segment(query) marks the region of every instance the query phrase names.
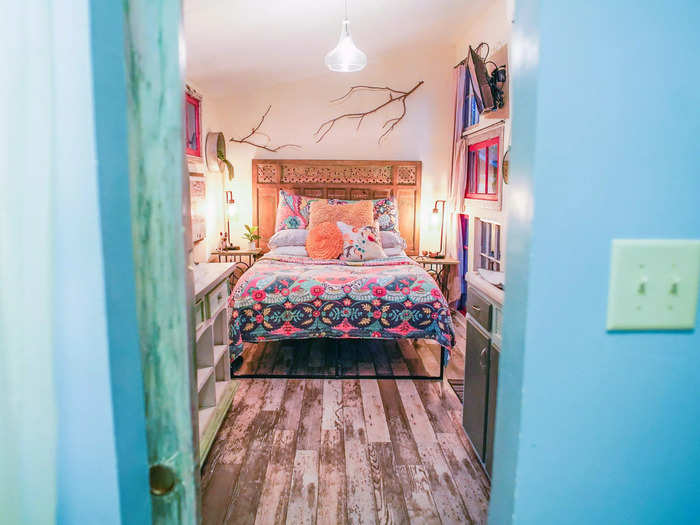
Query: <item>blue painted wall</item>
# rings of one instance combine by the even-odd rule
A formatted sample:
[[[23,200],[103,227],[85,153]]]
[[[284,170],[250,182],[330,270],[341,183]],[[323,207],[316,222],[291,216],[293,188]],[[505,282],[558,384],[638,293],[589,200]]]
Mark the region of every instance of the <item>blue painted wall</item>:
[[[45,145],[52,152],[52,243],[43,254],[20,254],[25,257],[50,257],[53,266],[52,329],[57,430],[56,467],[57,505],[56,521],[60,524],[97,523],[108,525],[121,523],[106,312],[105,286],[97,179],[88,1],[73,2],[70,9],[51,9],[53,56],[52,115],[56,124],[53,144]],[[36,494],[36,505],[42,505],[41,494]]]
[[[700,422],[698,400],[700,389],[700,333],[606,333],[605,324],[611,239],[618,238],[700,238],[700,176],[698,171],[700,124],[700,30],[700,1],[518,0],[512,48],[513,112],[512,178],[516,195],[509,205],[508,274],[502,371],[500,386],[491,523],[696,523],[700,514]]]

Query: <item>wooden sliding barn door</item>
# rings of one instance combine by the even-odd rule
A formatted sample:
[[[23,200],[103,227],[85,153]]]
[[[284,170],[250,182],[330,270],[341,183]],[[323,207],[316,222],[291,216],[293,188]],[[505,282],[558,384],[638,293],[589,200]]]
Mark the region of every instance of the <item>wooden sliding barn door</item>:
[[[189,200],[184,197],[184,150],[182,124],[183,119],[184,89],[179,53],[179,33],[181,26],[181,2],[168,0],[125,0],[125,11],[130,163],[131,211],[134,236],[134,258],[138,320],[143,368],[149,467],[153,523],[193,524],[199,521],[199,470],[197,434],[193,426],[193,415],[196,410],[191,352],[192,330],[189,307],[192,289],[186,278],[192,272],[187,269],[185,235]]]

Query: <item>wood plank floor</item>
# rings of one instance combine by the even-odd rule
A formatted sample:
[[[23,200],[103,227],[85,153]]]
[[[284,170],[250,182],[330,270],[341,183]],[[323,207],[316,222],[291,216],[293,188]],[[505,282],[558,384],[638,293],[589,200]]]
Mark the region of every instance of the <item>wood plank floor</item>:
[[[461,404],[447,382],[399,380],[329,380],[243,379],[202,471],[202,511],[204,524],[399,523],[485,523],[490,487],[461,427]],[[245,351],[244,371],[289,373],[332,372],[335,345],[339,345],[339,356],[347,373],[370,373],[377,369],[397,374],[438,372],[439,346],[428,341],[349,341],[307,340],[249,345]],[[446,372],[447,377],[462,377],[463,355],[455,350]],[[462,334],[461,321],[457,315],[457,332]],[[456,348],[463,348],[461,337]]]

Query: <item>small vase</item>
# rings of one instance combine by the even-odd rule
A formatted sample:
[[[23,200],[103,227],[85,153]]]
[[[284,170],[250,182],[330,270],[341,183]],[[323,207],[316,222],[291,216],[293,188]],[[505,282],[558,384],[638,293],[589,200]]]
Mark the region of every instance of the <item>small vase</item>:
[[[249,250],[251,250],[251,251],[256,249],[256,241],[250,241],[249,244]]]

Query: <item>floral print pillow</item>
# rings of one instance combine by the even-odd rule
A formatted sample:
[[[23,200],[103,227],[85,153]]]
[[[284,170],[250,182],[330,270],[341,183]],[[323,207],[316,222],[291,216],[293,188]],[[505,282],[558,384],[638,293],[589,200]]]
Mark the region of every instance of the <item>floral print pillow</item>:
[[[381,231],[389,231],[399,233],[398,222],[398,212],[396,204],[393,198],[374,199],[374,218],[378,223]]]
[[[284,190],[280,190],[279,195],[279,201],[276,214],[275,226],[276,224],[275,232],[279,231],[293,229],[306,229],[308,225],[310,213],[310,205],[315,199],[289,193]]]
[[[364,261],[386,257],[386,255],[381,245],[381,239],[379,230],[376,224],[372,226],[356,227],[352,226],[338,220],[337,225],[343,237],[343,247],[340,256],[340,260],[353,261]]]

